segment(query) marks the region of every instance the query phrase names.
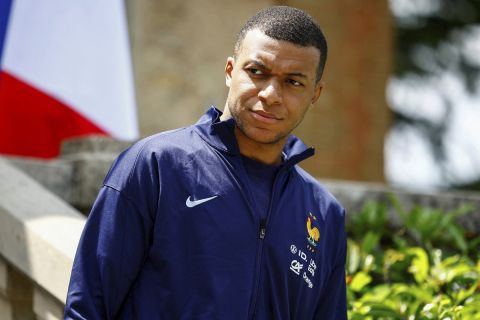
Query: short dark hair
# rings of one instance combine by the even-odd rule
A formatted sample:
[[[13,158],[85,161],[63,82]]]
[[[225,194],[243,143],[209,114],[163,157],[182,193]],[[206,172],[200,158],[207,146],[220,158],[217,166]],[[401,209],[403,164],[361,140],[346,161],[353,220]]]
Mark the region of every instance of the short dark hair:
[[[319,25],[310,15],[299,9],[286,6],[273,6],[262,10],[257,13],[248,20],[241,29],[237,37],[234,49],[235,56],[239,53],[243,41],[246,35],[249,31],[257,29],[263,32],[267,36],[276,40],[287,41],[299,46],[305,47],[312,46],[316,47],[320,52],[320,58],[316,76],[317,82],[321,79],[325,65],[327,56],[327,41]]]

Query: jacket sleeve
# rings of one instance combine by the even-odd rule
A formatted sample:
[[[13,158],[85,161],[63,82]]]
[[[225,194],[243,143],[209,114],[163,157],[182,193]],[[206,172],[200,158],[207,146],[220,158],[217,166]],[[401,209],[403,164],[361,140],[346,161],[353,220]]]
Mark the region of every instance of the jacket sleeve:
[[[347,320],[346,282],[345,264],[346,260],[346,234],[343,222],[340,227],[339,235],[338,239],[339,245],[333,269],[328,279],[318,306],[315,319],[320,320]]]
[[[145,259],[149,241],[151,225],[150,219],[139,211],[134,203],[119,191],[109,186],[103,186],[88,218],[81,238],[79,243],[74,261],[67,297],[64,318],[69,319],[110,319],[114,318],[134,281]]]

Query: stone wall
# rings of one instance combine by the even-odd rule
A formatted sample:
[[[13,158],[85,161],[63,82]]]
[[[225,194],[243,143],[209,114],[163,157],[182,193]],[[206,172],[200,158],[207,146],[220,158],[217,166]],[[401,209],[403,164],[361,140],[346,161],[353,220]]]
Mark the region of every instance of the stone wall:
[[[7,262],[7,260],[0,255],[0,318],[3,320],[24,319],[26,320],[35,319],[33,311],[33,289],[32,282],[13,266]]]
[[[39,320],[56,319],[61,319],[74,255],[79,238],[85,222],[85,217],[64,201],[26,174],[0,157],[0,315],[0,319],[35,319]],[[50,172],[56,172],[54,167]]]

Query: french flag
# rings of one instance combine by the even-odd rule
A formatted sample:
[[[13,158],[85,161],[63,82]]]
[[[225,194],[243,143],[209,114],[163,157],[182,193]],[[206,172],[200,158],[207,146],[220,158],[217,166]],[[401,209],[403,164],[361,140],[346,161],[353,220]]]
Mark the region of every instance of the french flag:
[[[58,156],[61,141],[66,138],[90,135],[105,135],[121,140],[133,140],[139,137],[135,103],[134,86],[129,49],[128,34],[123,0],[0,0],[0,154],[52,158]]]

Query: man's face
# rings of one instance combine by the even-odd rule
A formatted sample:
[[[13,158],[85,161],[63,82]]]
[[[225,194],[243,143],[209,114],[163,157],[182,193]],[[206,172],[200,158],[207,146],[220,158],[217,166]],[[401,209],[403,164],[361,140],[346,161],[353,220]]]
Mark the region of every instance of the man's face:
[[[316,72],[319,61],[320,51],[314,47],[301,47],[285,41],[279,41],[269,37],[259,30],[251,30],[246,34],[236,58],[229,57],[225,69],[226,83],[229,88],[224,117],[233,116],[238,126],[237,139],[245,139],[254,144],[284,144],[288,135],[302,120],[306,112],[319,97],[322,89],[322,83],[316,81]]]

